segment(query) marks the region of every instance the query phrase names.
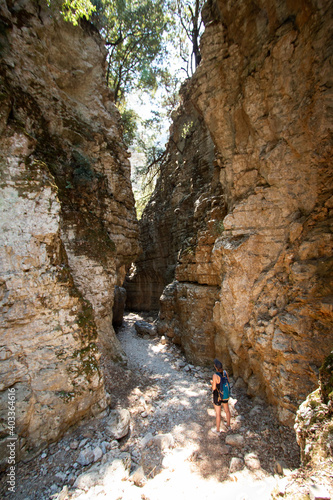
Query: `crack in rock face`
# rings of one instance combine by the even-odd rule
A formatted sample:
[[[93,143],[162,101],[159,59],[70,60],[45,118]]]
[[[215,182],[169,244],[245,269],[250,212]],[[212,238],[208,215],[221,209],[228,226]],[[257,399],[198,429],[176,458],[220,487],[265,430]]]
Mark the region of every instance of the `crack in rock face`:
[[[268,1],[254,6],[252,2],[212,0],[204,6],[205,31],[201,39],[201,62],[193,76],[181,88],[181,102],[173,114],[167,158],[156,184],[155,192],[140,221],[140,235],[143,251],[136,264],[136,270],[125,283],[130,307],[134,310],[159,309],[157,332],[183,348],[190,363],[205,365],[217,356],[236,380],[242,379],[246,384],[249,395],[261,397],[275,407],[279,422],[293,427],[298,406],[318,387],[318,372],[333,345],[332,316],[332,284],[332,142],[330,104],[332,42],[331,38],[332,10],[328,2],[309,6],[308,2],[290,2]]]

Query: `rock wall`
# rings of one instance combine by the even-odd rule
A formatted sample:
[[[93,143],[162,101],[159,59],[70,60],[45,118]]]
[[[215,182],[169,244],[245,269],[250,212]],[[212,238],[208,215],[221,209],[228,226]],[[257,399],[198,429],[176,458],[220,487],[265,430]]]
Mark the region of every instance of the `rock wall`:
[[[317,468],[323,470],[326,464],[330,470],[333,453],[333,428],[332,424],[333,412],[333,350],[325,360],[320,370],[319,388],[308,396],[306,400],[300,405],[296,415],[295,428],[298,445],[300,446],[302,464],[309,464],[313,469]]]
[[[13,431],[17,437],[16,458],[28,457],[59,437],[67,428],[85,415],[102,413],[109,403],[99,365],[101,352],[121,361],[122,352],[112,326],[112,311],[115,286],[122,284],[128,267],[138,253],[137,224],[131,187],[128,155],[122,142],[122,133],[118,113],[112,101],[112,94],[104,84],[105,55],[103,45],[97,32],[86,22],[75,28],[61,19],[42,2],[8,0],[0,5],[0,101],[0,202],[1,206],[0,225],[1,254],[0,265],[1,335],[0,358],[1,383],[0,446],[2,467],[8,458],[7,437]],[[15,389],[15,429],[10,428],[8,420],[8,399],[10,389],[11,400]]]
[[[193,108],[210,143],[191,142],[186,135],[184,148],[190,151],[181,169],[173,156],[163,171],[152,201],[146,211],[141,225],[143,242],[149,233],[149,242],[137,267],[137,281],[143,281],[149,267],[166,279],[166,262],[161,260],[161,255],[169,255],[168,266],[173,266],[175,280],[164,291],[161,297],[159,331],[181,344],[190,360],[208,363],[217,355],[235,377],[247,381],[249,395],[260,394],[276,407],[281,422],[291,425],[298,406],[317,385],[318,370],[333,344],[332,321],[332,139],[330,106],[332,70],[332,11],[328,2],[304,1],[290,3],[273,0],[247,2],[210,0],[204,7],[205,32],[201,42],[202,60],[194,76],[182,89],[183,105],[182,114]],[[196,158],[210,158],[212,177],[206,176],[203,197],[194,185],[197,171]],[[183,114],[174,123],[171,140],[178,148],[182,125],[189,118]],[[177,198],[179,186],[184,187]]]
[[[139,222],[140,230],[140,245],[143,251],[136,263],[131,275],[127,276],[125,284],[127,291],[127,307],[132,310],[146,311],[159,309],[159,300],[164,287],[174,279],[177,261],[187,263],[181,269],[177,266],[177,273],[184,273],[183,280],[211,284],[215,290],[219,279],[214,276],[208,264],[211,251],[210,246],[220,231],[219,223],[213,222],[213,235],[208,234],[207,225],[212,218],[221,219],[225,212],[224,201],[219,180],[219,171],[215,163],[214,145],[211,136],[200,115],[190,101],[185,101],[174,113],[170,136],[165,158],[161,166],[161,171],[154,193]],[[195,264],[191,268],[190,263],[200,234],[208,239],[198,260],[203,264],[199,270]]]

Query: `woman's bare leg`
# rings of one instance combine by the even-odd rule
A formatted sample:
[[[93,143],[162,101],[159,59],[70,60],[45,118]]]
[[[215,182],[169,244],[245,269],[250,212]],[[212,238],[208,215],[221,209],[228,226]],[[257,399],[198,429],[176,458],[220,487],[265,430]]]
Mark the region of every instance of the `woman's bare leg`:
[[[218,432],[220,432],[221,414],[221,406],[215,405],[214,406],[214,407],[216,415],[216,428]]]
[[[228,403],[223,403],[223,408],[225,412],[226,416],[227,424],[228,427],[230,427],[230,419],[231,417],[229,408]]]

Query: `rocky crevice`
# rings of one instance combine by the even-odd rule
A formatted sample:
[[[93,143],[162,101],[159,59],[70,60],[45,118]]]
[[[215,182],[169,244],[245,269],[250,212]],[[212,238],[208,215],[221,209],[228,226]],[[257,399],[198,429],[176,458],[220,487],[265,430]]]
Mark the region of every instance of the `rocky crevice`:
[[[219,281],[209,269],[211,249],[209,246],[221,231],[222,221],[225,214],[224,198],[222,194],[215,159],[214,146],[211,136],[200,115],[191,102],[185,101],[174,113],[169,142],[154,193],[140,221],[140,242],[144,252],[135,263],[136,271],[126,278],[127,300],[127,309],[146,311],[159,309],[159,300],[164,287],[176,277],[183,281],[219,286]],[[198,244],[202,247],[201,268],[198,270],[193,258]],[[183,267],[176,262],[184,263]],[[214,233],[209,235],[209,229]]]
[[[328,4],[301,2],[291,5],[277,1],[228,3],[212,0],[204,7],[205,31],[201,42],[202,60],[194,76],[182,89],[183,102],[172,127],[167,164],[163,167],[156,190],[140,224],[144,252],[130,283],[143,283],[152,271],[159,276],[158,290],[167,285],[161,296],[159,331],[181,345],[190,361],[205,363],[218,356],[237,378],[246,381],[249,394],[264,396],[276,409],[281,422],[292,426],[297,407],[317,385],[318,371],[332,346],[332,173],[331,166],[332,140],[329,103],[331,72],[331,11]],[[183,136],[184,124],[190,122],[194,111],[201,126],[200,133]],[[135,303],[149,301],[149,291],[137,285]],[[199,162],[202,157],[208,159],[210,175],[200,176]],[[179,162],[185,151],[187,161]],[[209,141],[201,142],[202,136],[209,137]]]

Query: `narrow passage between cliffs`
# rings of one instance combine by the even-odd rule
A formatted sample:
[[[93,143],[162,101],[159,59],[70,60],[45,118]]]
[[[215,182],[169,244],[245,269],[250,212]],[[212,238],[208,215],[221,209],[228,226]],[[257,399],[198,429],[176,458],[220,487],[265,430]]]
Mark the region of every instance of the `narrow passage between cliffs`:
[[[124,449],[131,452],[133,470],[141,464],[149,477],[144,493],[150,499],[170,498],[176,489],[178,493],[177,498],[211,498],[212,494],[222,494],[221,487],[223,483],[225,498],[233,498],[246,492],[246,499],[270,498],[270,492],[277,482],[274,475],[281,465],[292,470],[299,465],[299,451],[293,430],[280,425],[266,404],[259,398],[248,398],[246,388],[232,383],[232,396],[230,403],[232,418],[232,432],[222,432],[220,439],[210,431],[215,421],[210,384],[212,369],[192,365],[187,361],[179,348],[161,337],[139,336],[134,326],[136,321],[143,320],[153,323],[155,317],[148,313],[128,313],[117,333],[128,360],[125,378],[119,370],[117,377],[112,369],[112,379],[105,380],[110,392],[115,398],[113,406],[120,408],[127,407],[131,413],[131,431],[124,443]],[[162,440],[150,441],[151,437],[160,435]],[[225,417],[222,411],[222,422]],[[236,482],[234,474],[238,474]]]
[[[17,472],[18,488],[14,500],[75,499],[85,500],[96,498],[110,500],[168,500],[173,497],[182,500],[208,500],[217,495],[225,500],[269,500],[273,489],[284,487],[281,481],[298,491],[303,488],[299,472],[299,452],[292,429],[283,427],[277,422],[267,405],[259,398],[249,399],[245,388],[232,383],[232,397],[230,401],[232,431],[222,433],[220,438],[209,431],[215,422],[210,386],[211,368],[198,367],[188,363],[179,348],[160,337],[138,336],[134,325],[139,319],[153,323],[154,317],[146,313],[127,313],[117,334],[128,360],[125,367],[103,357],[101,361],[107,390],[111,396],[111,410],[128,410],[130,414],[129,431],[120,439],[110,438],[106,432],[111,415],[89,419],[68,430],[61,440],[51,445],[40,455],[28,463],[20,462]],[[289,470],[284,477],[277,475],[275,471],[282,467]],[[103,476],[106,467],[109,467],[107,476]],[[109,462],[111,453],[115,462]]]

